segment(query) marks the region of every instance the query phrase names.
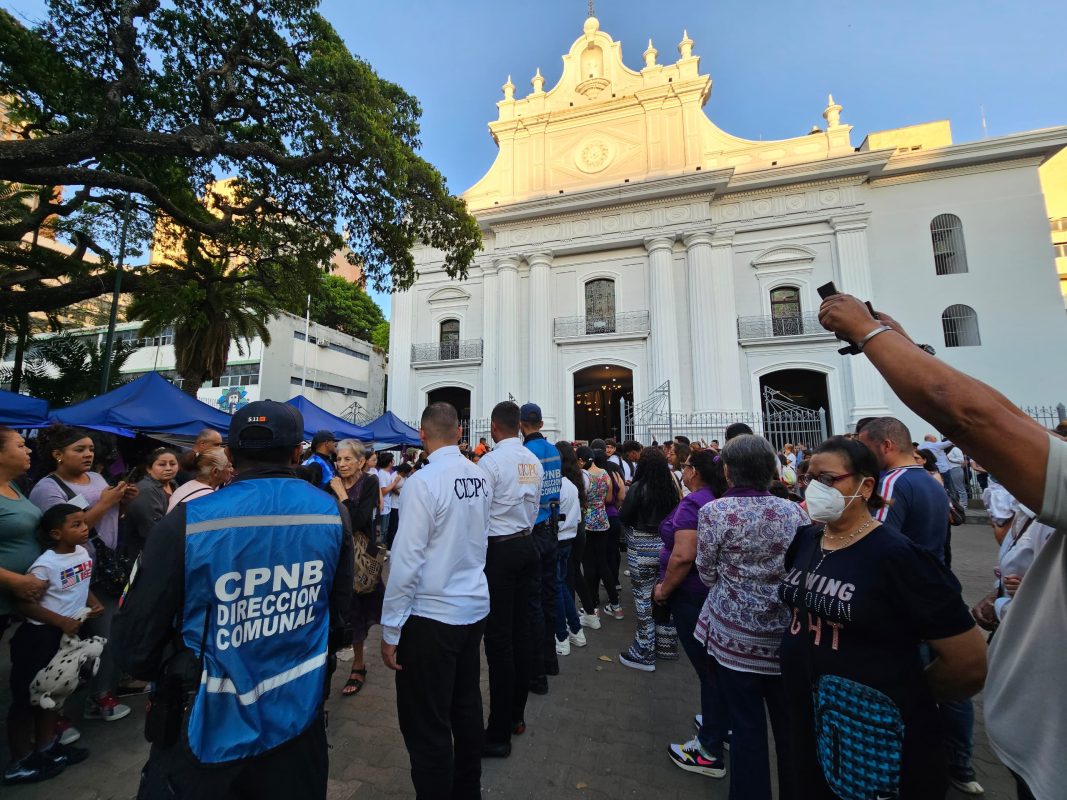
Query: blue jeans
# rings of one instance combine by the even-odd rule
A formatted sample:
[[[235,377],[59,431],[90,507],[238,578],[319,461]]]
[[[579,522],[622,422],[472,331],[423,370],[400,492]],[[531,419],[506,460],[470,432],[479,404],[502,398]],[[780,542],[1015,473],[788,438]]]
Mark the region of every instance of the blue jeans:
[[[556,611],[554,628],[555,638],[559,641],[565,640],[570,632],[577,633],[580,629],[580,622],[572,589],[566,584],[573,544],[572,539],[558,543],[557,554],[557,580]]]
[[[767,732],[767,719],[770,718],[775,744],[780,800],[792,800],[792,765],[785,691],[781,675],[766,675],[725,668],[708,655],[709,666],[715,671],[715,679],[720,685],[728,707],[731,727],[731,766],[729,800],[772,800],[770,773],[770,757]]]
[[[697,675],[700,686],[700,705],[703,723],[698,733],[698,739],[707,754],[722,760],[724,753],[724,741],[729,729],[728,711],[719,685],[709,670],[709,657],[703,644],[695,638],[694,634],[699,615],[706,597],[679,589],[670,594],[668,603],[672,612],[679,639]]]
[[[971,699],[960,701],[948,701],[937,703],[941,720],[950,774],[954,778],[965,780],[972,780],[976,777],[972,762],[973,750],[974,706]],[[924,667],[930,664],[935,657],[929,645],[923,643],[920,647],[920,657]]]
[[[379,517],[379,536],[376,544],[384,545],[387,541],[390,521],[392,515],[390,511],[382,513]]]

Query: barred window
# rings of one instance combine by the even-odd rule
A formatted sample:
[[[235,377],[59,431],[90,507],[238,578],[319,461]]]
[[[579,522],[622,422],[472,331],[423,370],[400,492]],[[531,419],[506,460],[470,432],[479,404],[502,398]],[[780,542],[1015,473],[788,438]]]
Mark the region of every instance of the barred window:
[[[977,315],[974,309],[966,305],[957,304],[949,307],[942,313],[942,323],[946,347],[978,346],[981,345]]]
[[[772,328],[773,335],[778,336],[799,335],[804,332],[802,326],[800,292],[798,288],[793,286],[784,286],[773,289],[770,293]]]
[[[585,287],[585,300],[586,334],[597,334],[614,333],[616,329],[615,281],[610,279],[596,279],[586,282]]]
[[[936,275],[960,274],[969,272],[966,255],[961,219],[952,214],[940,214],[932,220],[930,227],[935,265]]]
[[[460,324],[459,320],[451,319],[440,322],[440,336],[439,340],[441,344],[452,344],[457,343],[460,339]]]

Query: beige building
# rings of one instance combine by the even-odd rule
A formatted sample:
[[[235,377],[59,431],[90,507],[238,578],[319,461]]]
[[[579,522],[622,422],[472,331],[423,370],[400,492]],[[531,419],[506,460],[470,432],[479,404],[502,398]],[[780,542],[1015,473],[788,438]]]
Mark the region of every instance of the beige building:
[[[1046,162],[1039,170],[1040,179],[1046,202],[1056,265],[1065,306],[1067,306],[1067,151],[1063,151]]]

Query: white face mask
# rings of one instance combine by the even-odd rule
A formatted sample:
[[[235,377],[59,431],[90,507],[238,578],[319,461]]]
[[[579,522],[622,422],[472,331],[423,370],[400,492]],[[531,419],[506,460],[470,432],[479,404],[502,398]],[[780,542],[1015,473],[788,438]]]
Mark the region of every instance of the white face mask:
[[[862,495],[843,495],[837,490],[813,480],[806,489],[805,498],[808,514],[813,521],[826,523],[838,521],[854,498],[862,497]]]

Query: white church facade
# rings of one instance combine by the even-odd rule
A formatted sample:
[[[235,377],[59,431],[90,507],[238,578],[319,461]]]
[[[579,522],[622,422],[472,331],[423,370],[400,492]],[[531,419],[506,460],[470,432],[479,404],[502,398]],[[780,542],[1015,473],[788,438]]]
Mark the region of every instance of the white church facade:
[[[619,402],[639,404],[668,382],[673,412],[757,412],[766,386],[809,408],[824,408],[830,432],[843,432],[861,416],[894,413],[917,425],[864,358],[841,356],[838,342],[817,324],[818,287],[829,282],[893,314],[919,342],[932,344],[945,361],[994,385],[1020,405],[1067,402],[1067,375],[1051,363],[1067,344],[1067,327],[1037,168],[1067,144],[1067,128],[1054,128],[953,145],[947,121],[869,134],[857,147],[832,97],[823,113],[826,125],[798,138],[749,142],[716,128],[703,111],[712,88],[686,35],[675,63],[660,63],[650,41],[640,72],[624,66],[620,46],[591,17],[566,56],[561,81],[547,92],[539,70],[528,95],[519,99],[509,77],[491,131],[500,153],[485,177],[463,195],[483,231],[484,247],[463,282],[447,277],[439,251],[417,250],[418,282],[392,298],[389,407],[404,419],[416,419],[427,401],[448,400],[466,417],[486,417],[495,403],[509,397],[542,405],[547,436],[583,439],[619,434]]]

